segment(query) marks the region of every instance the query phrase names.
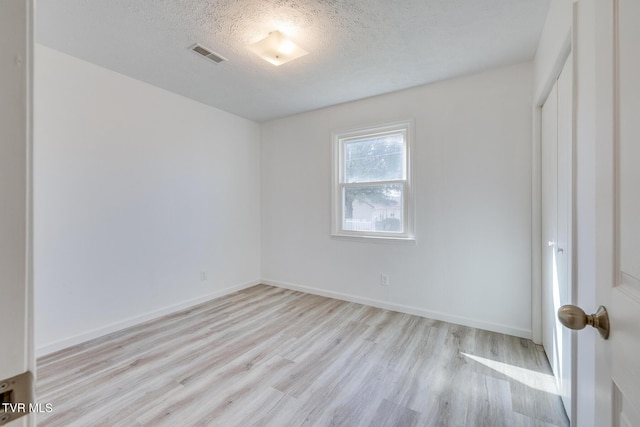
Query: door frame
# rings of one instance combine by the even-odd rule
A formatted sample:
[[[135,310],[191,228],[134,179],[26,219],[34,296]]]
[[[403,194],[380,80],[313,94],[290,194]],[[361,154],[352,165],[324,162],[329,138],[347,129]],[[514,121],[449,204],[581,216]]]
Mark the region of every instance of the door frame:
[[[590,312],[600,305],[609,306],[611,301],[611,285],[614,281],[615,271],[615,241],[610,237],[615,236],[616,217],[615,202],[616,177],[615,104],[614,31],[614,1],[581,0],[574,3],[573,21],[576,44],[578,83],[576,90],[579,94],[576,126],[577,162],[579,169],[577,177],[578,191],[576,204],[581,216],[577,229],[579,248],[576,265],[578,292],[576,304]],[[581,383],[576,395],[578,420],[581,426],[611,426],[612,420],[611,346],[609,341],[602,340],[595,331],[584,331],[577,334],[577,351],[580,355],[577,368],[578,378]],[[615,329],[615,318],[612,322]]]
[[[10,277],[5,286],[7,293],[16,296],[9,301],[10,305],[22,306],[19,317],[15,315],[15,311],[7,310],[1,320],[11,325],[20,325],[25,335],[17,339],[10,335],[4,345],[15,346],[16,350],[13,354],[5,354],[7,364],[3,368],[3,375],[18,375],[28,371],[35,375],[33,288],[33,199],[32,195],[33,171],[33,97],[34,41],[34,0],[17,0],[7,3],[16,9],[4,17],[11,22],[7,27],[11,32],[7,38],[7,49],[3,51],[3,66],[8,72],[6,76],[20,93],[15,92],[8,98],[11,102],[8,129],[14,130],[8,133],[11,137],[0,142],[7,145],[9,152],[16,153],[10,149],[24,144],[19,153],[15,155],[15,162],[23,162],[23,169],[18,171],[13,178],[25,178],[16,180],[15,192],[21,200],[18,206],[12,205],[18,212],[24,222],[17,224],[15,218],[6,219],[9,226],[14,229],[18,227],[19,233],[9,238],[9,245],[13,239],[24,239],[24,246],[15,247],[6,252],[19,254],[19,268],[23,269],[18,278]],[[35,426],[35,414],[28,414],[8,423],[14,426]],[[20,389],[20,395],[27,397],[29,387],[27,382],[27,386]],[[31,384],[30,394],[34,397],[35,384]],[[19,120],[12,115],[18,112]],[[24,176],[19,175],[24,172]]]

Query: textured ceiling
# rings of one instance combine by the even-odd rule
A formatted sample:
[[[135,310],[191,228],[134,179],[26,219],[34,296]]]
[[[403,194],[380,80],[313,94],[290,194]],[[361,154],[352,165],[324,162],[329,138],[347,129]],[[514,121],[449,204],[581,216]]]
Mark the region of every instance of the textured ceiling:
[[[550,0],[38,0],[37,5],[37,42],[110,69],[252,120],[263,121],[480,71],[489,68],[533,59]],[[279,29],[310,54],[277,68],[255,56],[246,46]],[[219,64],[203,59],[188,49],[197,42],[230,60]]]

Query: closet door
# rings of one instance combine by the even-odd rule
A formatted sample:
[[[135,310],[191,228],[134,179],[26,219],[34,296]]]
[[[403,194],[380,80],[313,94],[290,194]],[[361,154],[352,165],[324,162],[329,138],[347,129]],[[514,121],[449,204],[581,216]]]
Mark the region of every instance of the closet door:
[[[542,319],[543,345],[553,371],[567,414],[571,418],[572,372],[572,339],[571,332],[562,326],[557,319],[556,313],[560,306],[571,303],[572,293],[571,265],[572,195],[572,80],[571,57],[569,57],[542,110],[542,175],[541,179],[542,197]]]

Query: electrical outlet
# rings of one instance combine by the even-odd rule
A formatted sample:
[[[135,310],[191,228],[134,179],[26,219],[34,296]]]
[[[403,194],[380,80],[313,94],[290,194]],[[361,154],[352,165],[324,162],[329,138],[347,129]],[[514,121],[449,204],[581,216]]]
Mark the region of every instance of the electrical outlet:
[[[202,281],[206,281],[207,279],[207,272],[205,271],[201,271],[200,274],[200,280]]]
[[[389,275],[387,274],[382,273],[380,276],[380,285],[385,287],[389,286]]]

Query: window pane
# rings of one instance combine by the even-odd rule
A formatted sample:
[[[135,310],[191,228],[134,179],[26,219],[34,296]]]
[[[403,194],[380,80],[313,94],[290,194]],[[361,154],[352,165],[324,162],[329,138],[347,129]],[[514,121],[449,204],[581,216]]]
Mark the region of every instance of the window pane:
[[[345,182],[349,183],[362,182],[400,180],[405,179],[405,146],[403,133],[395,133],[387,135],[353,141],[344,144],[345,169]]]
[[[354,187],[345,187],[343,193],[343,217],[342,226],[344,231],[365,231],[399,233],[404,232],[403,217],[403,194],[404,186],[400,184],[385,184],[383,185],[366,185]]]

